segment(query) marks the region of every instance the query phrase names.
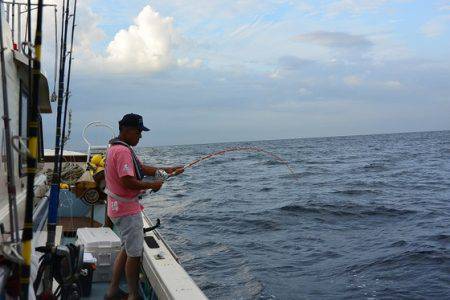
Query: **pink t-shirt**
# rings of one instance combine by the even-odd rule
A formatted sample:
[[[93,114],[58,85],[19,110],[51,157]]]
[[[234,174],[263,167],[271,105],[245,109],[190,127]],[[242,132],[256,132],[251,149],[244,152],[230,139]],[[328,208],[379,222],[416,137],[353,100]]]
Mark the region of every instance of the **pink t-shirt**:
[[[121,197],[130,199],[134,198],[140,194],[140,191],[128,188],[121,183],[120,178],[127,176],[135,176],[135,171],[131,151],[126,146],[120,145],[113,145],[107,150],[106,169],[106,186],[109,191]],[[108,207],[107,212],[108,216],[114,218],[130,215],[141,212],[143,210],[143,206],[136,201],[126,202],[117,200],[110,196],[108,196],[107,203]]]

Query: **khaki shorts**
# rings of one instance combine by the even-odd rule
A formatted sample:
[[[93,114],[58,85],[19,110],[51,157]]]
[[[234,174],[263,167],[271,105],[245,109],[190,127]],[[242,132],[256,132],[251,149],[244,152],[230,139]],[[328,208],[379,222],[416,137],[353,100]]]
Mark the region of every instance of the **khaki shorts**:
[[[141,212],[135,214],[116,218],[110,218],[118,230],[122,244],[122,248],[126,251],[127,256],[132,257],[142,257],[144,237],[143,230],[143,222]]]

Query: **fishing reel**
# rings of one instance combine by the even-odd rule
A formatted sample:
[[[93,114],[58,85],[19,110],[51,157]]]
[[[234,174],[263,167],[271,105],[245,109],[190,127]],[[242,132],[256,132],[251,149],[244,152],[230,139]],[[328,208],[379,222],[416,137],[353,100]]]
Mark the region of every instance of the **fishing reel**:
[[[169,174],[163,170],[162,169],[158,169],[155,173],[154,177],[156,181],[157,180],[165,181],[169,178]]]
[[[161,169],[157,169],[159,170],[156,170],[154,175],[152,176],[145,176],[142,180],[146,182],[163,181],[163,182],[170,178],[170,176],[168,173]],[[145,192],[140,196],[143,196],[152,192],[152,190],[150,190]]]

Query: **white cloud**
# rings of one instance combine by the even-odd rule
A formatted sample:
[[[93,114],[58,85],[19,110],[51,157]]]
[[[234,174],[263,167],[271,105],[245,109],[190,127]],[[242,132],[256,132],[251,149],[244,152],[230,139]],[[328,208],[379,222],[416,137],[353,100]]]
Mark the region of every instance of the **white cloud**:
[[[450,11],[450,1],[446,0],[442,2],[439,8],[439,10],[446,11]]]
[[[450,22],[450,15],[447,15],[443,16],[439,16],[431,20],[424,24],[421,28],[421,33],[425,35],[427,37],[432,38],[437,37],[441,35],[448,29]]]
[[[92,11],[88,3],[84,3],[78,13],[80,17],[76,24],[80,24],[76,31],[75,62],[79,71],[89,72],[93,69],[104,72],[121,73],[127,73],[144,72],[148,73],[157,72],[173,67],[198,68],[203,64],[203,60],[186,56],[178,58],[174,53],[175,49],[187,42],[177,31],[174,27],[174,18],[162,16],[149,5],[145,6],[133,20],[133,24],[126,28],[117,31],[111,41],[103,48],[96,48],[105,36],[99,25],[101,21],[101,17]]]
[[[362,81],[363,80],[359,77],[355,75],[351,75],[343,78],[344,83],[349,86],[353,87],[361,85]]]
[[[275,70],[269,74],[269,77],[272,79],[278,79],[282,78],[281,71],[278,69]]]
[[[307,89],[308,88],[301,87],[300,89],[299,87],[298,94],[301,96],[306,96],[312,94],[311,90]]]
[[[368,39],[362,35],[352,34],[344,32],[324,31],[315,31],[310,33],[300,34],[295,37],[296,40],[308,42],[322,46],[328,47],[339,48],[366,48],[371,46],[374,44]]]
[[[388,62],[402,60],[410,58],[414,55],[413,49],[409,47],[401,41],[395,38],[395,35],[389,32],[388,32],[375,35],[371,35],[371,40],[373,41],[374,45],[368,54],[374,64],[383,64]]]
[[[318,10],[312,5],[308,3],[304,2],[299,2],[301,3],[292,3],[296,8],[299,12],[305,13],[311,15],[317,14],[318,12]]]
[[[358,15],[367,12],[374,12],[380,9],[384,5],[390,2],[398,2],[402,3],[406,2],[410,2],[412,0],[396,0],[392,1],[386,0],[340,0],[336,1],[333,1],[329,4],[328,4],[326,8],[327,14],[332,16],[337,15],[343,13],[348,13]]]
[[[362,86],[363,84],[367,87],[378,88],[380,88],[384,90],[398,90],[403,88],[404,87],[402,83],[398,80],[386,80],[382,81],[376,80],[374,79],[370,81],[368,80],[364,81],[364,79],[360,76],[354,75],[350,75],[343,78],[343,82],[349,87],[355,87]]]
[[[329,4],[327,8],[328,14],[332,15],[336,15],[342,13],[348,13],[359,14],[366,11],[374,11],[387,2],[387,0],[342,0],[338,1],[335,1]]]
[[[307,59],[303,59],[296,56],[290,55],[285,55],[281,57],[280,57],[278,61],[278,64],[281,69],[288,70],[301,70],[305,68],[306,67],[310,66],[315,62]]]
[[[91,64],[86,62],[91,62],[96,61],[98,57],[93,50],[94,46],[98,42],[102,41],[106,36],[99,26],[100,21],[100,17],[92,11],[91,6],[92,0],[77,1],[77,8],[73,55],[75,72],[78,72],[80,66],[88,68]],[[55,60],[55,50],[59,55],[61,28],[62,0],[47,0],[45,4],[56,5],[57,13],[57,23],[55,28],[55,7],[51,6],[44,7],[42,62],[43,73],[47,76],[51,89],[53,88],[55,77],[55,63],[58,64]],[[70,39],[72,27],[72,17],[69,21],[68,34],[67,51],[70,51]],[[69,14],[73,14],[73,1],[70,1]],[[36,12],[35,10],[32,15],[32,24],[35,24]],[[22,20],[22,42],[25,33],[23,19]],[[55,49],[55,29],[57,34],[56,38],[58,49]],[[23,13],[22,18],[27,16]],[[32,31],[34,37],[34,27]]]
[[[161,16],[149,6],[145,6],[135,19],[133,24],[127,29],[120,30],[115,36],[111,43],[107,46],[107,53],[106,62],[110,68],[120,71],[159,71],[167,67],[173,62],[172,53],[173,48],[179,43],[180,37],[173,27],[173,18]]]
[[[74,55],[85,60],[97,59],[97,55],[95,53],[93,49],[93,45],[105,39],[106,35],[103,31],[99,26],[101,20],[100,16],[93,12],[90,6],[90,1],[81,1],[83,2],[78,2],[77,9],[76,29],[75,34]]]
[[[198,59],[180,58],[178,59],[177,60],[177,65],[181,67],[194,68],[198,68],[202,66],[203,62],[202,60],[197,58]]]
[[[247,36],[256,30],[259,30],[263,22],[262,20],[262,16],[256,16],[252,22],[244,25],[240,26],[229,34],[231,38],[240,37],[245,37]]]
[[[389,89],[399,89],[403,87],[403,86],[400,81],[394,80],[388,80],[390,81],[386,81],[382,83],[383,86]]]

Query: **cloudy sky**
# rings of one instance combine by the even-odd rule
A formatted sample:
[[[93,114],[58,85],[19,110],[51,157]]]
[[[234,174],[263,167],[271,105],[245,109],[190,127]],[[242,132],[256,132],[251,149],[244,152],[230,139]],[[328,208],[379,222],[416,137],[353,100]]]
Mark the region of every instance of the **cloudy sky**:
[[[450,1],[374,0],[295,1],[291,0],[246,0],[234,1],[194,0],[127,0],[81,0],[79,4],[73,69],[71,107],[73,111],[72,137],[69,148],[82,148],[81,131],[86,122],[97,120],[105,121],[115,126],[123,114],[133,112],[144,115],[144,122],[153,130],[143,136],[142,145],[160,145],[379,133],[450,129]],[[44,118],[47,130],[46,147],[52,147],[55,115]],[[93,137],[103,144],[102,133],[96,130]],[[51,78],[51,66],[47,71]]]

